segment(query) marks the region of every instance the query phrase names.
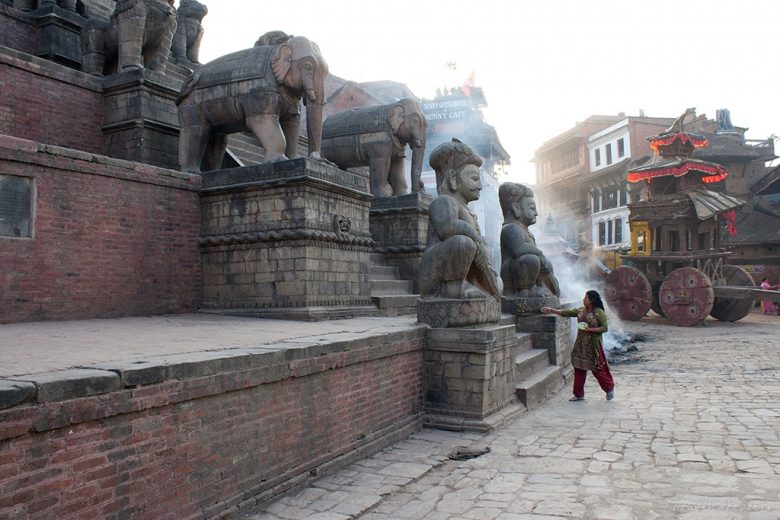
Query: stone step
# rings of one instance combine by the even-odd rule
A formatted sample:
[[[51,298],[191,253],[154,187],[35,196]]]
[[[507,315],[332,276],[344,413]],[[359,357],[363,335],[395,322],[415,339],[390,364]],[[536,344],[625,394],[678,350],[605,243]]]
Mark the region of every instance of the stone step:
[[[407,295],[388,295],[372,296],[372,301],[379,310],[381,316],[417,315],[417,301],[420,295],[412,294]]]
[[[547,349],[532,349],[518,353],[514,360],[517,380],[523,381],[535,374],[541,372],[541,370],[550,365],[549,353]]]
[[[369,278],[372,280],[398,280],[400,276],[398,267],[392,266],[371,264],[370,269]]]
[[[373,279],[370,281],[371,285],[371,296],[397,295],[409,295],[412,291],[413,285],[411,280],[375,280]]]
[[[533,334],[525,332],[516,332],[517,343],[520,348],[519,350],[522,352],[528,351],[534,348],[533,345]]]
[[[517,385],[515,391],[519,401],[525,405],[529,410],[536,407],[563,387],[566,383],[562,368],[554,365],[550,365],[534,374]]]
[[[386,265],[386,259],[384,254],[382,253],[370,253],[370,261],[372,264],[379,265]]]

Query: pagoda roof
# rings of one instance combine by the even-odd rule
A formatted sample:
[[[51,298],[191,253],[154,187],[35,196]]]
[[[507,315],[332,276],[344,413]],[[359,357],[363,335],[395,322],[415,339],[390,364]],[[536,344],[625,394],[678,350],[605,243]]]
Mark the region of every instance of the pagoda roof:
[[[697,190],[686,193],[693,205],[697,216],[700,221],[706,220],[727,211],[744,205],[745,201],[725,194],[707,190]]]
[[[684,157],[675,157],[665,159],[628,170],[626,179],[630,182],[636,182],[666,176],[680,177],[692,171],[696,171],[703,174],[702,182],[707,183],[713,183],[718,182],[726,178],[728,174],[727,170],[721,165],[701,160]]]
[[[681,204],[685,204],[687,208],[693,209],[693,213],[688,213],[691,217],[695,214],[696,219],[701,222],[712,218],[725,212],[745,205],[745,201],[722,193],[704,189],[698,189],[681,193],[667,194],[657,196],[630,204],[631,220],[644,220],[636,217],[638,210],[645,208],[670,206],[682,208]],[[676,218],[673,214],[668,218]]]
[[[659,154],[662,147],[668,146],[679,140],[683,143],[689,143],[694,149],[707,147],[709,143],[706,137],[702,135],[686,132],[667,132],[654,136],[648,137],[651,149]]]

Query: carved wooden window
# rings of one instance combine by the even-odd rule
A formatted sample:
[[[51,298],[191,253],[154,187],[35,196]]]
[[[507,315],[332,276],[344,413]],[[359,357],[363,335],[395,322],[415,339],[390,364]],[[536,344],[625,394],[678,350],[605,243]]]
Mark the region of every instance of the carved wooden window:
[[[680,236],[679,231],[675,230],[669,230],[669,250],[673,252],[680,251]]]
[[[699,250],[703,251],[708,249],[709,247],[709,233],[699,233],[698,238],[698,250]]]
[[[594,150],[594,158],[595,166],[597,166],[597,167],[601,165],[601,157],[600,148],[598,148]]]
[[[623,224],[621,218],[617,218],[615,221],[615,244],[621,244],[623,240]]]
[[[612,164],[613,160],[612,153],[612,145],[608,143],[605,147],[606,164],[608,165]]]
[[[625,138],[621,138],[617,140],[617,158],[621,158],[625,156]]]
[[[32,178],[10,175],[0,175],[0,237],[23,238],[32,238],[33,222],[34,182]]]
[[[654,234],[653,243],[653,250],[656,252],[662,252],[662,231],[660,227],[653,230]]]
[[[611,219],[607,224],[607,243],[612,245],[613,241],[613,222]]]
[[[598,225],[599,239],[598,237],[599,243],[598,241],[600,247],[601,246],[605,245],[606,241],[606,227],[605,222],[600,222]]]

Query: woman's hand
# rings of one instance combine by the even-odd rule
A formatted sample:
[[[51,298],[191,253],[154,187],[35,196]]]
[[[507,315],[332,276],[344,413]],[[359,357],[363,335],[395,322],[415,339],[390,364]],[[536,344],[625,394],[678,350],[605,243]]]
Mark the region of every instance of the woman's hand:
[[[550,307],[544,306],[545,307],[541,307],[540,312],[547,314],[555,313],[556,309]]]

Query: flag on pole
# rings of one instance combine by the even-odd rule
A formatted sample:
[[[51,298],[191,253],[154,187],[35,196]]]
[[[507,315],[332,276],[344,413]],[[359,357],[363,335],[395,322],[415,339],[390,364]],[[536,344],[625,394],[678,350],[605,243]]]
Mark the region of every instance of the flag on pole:
[[[464,96],[469,97],[471,92],[471,88],[474,86],[475,76],[475,71],[473,69],[462,85],[460,89]]]

